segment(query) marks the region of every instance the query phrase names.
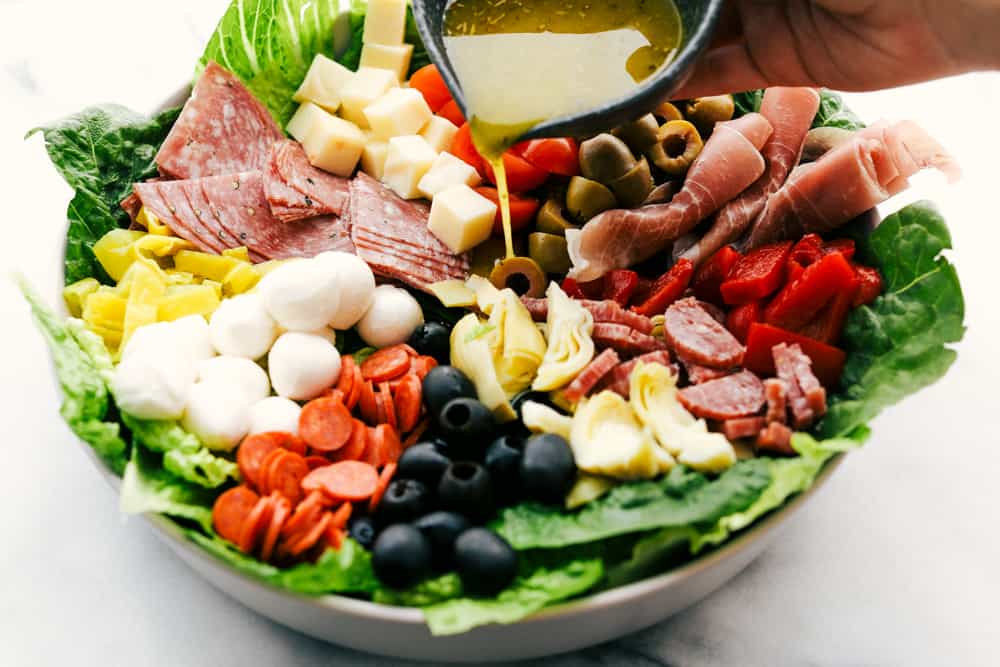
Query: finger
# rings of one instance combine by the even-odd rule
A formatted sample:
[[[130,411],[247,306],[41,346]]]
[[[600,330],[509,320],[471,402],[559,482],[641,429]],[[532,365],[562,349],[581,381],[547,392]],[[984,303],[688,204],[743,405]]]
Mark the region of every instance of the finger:
[[[769,81],[753,60],[743,41],[733,44],[714,48],[705,53],[697,63],[693,72],[682,87],[672,96],[676,99],[683,99],[739,92],[766,87],[778,82]]]

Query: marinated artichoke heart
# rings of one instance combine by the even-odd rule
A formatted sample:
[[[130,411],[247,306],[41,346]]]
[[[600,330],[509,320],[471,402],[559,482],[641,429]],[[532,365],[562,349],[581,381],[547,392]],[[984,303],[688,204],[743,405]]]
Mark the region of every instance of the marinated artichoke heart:
[[[630,401],[639,419],[653,434],[660,445],[681,463],[701,472],[718,473],[735,464],[736,456],[733,447],[722,434],[709,432],[705,420],[696,420],[677,400],[676,376],[666,367],[659,364],[640,364],[633,370],[630,381]]]
[[[637,418],[629,403],[614,391],[604,391],[580,403],[573,420],[570,442],[578,468],[584,471],[623,480],[650,479],[670,470],[675,464],[673,457],[658,445],[652,434]]]
[[[479,309],[485,314],[488,315],[492,312],[493,308],[500,300],[500,290],[495,287],[488,279],[477,275],[471,275],[464,285],[473,292]]]
[[[451,336],[451,364],[467,375],[474,384],[479,400],[491,410],[498,421],[507,422],[515,419],[516,415],[498,379],[493,363],[493,354],[484,335],[476,335],[483,330],[484,325],[475,314],[469,313],[454,326]]]
[[[508,398],[512,397],[530,387],[546,353],[546,341],[533,322],[530,313],[512,289],[500,290],[500,298],[490,314],[488,323],[492,328],[485,336],[492,352],[497,377]]]
[[[571,417],[562,414],[547,405],[532,401],[526,401],[522,407],[522,421],[525,427],[533,433],[545,433],[558,435],[568,441],[570,440],[573,421]]]
[[[531,388],[536,391],[554,391],[567,385],[592,361],[595,351],[595,346],[591,337],[594,323],[592,314],[575,301],[569,298],[557,283],[551,282],[547,290],[548,306],[547,324],[546,328],[548,341],[544,358]]]
[[[615,480],[586,473],[579,473],[575,484],[565,498],[565,508],[571,510],[597,499],[604,495],[616,486]]]

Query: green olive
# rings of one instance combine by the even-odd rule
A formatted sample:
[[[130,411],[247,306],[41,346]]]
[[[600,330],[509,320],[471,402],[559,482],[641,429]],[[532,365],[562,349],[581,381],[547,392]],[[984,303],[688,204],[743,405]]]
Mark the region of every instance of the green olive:
[[[566,209],[575,220],[582,224],[604,211],[615,208],[618,204],[617,199],[610,189],[598,182],[579,176],[571,178],[567,191],[566,200]]]
[[[572,266],[568,252],[566,239],[562,236],[537,232],[529,235],[529,256],[548,274],[566,274]]]
[[[518,296],[525,296],[539,298],[544,296],[547,284],[547,278],[545,273],[536,261],[527,257],[514,257],[502,260],[496,264],[489,276],[490,281],[499,289],[511,288]]]
[[[612,131],[612,134],[625,142],[635,155],[641,155],[651,146],[655,143],[659,125],[653,114],[648,114],[637,120],[619,127]]]
[[[564,236],[567,229],[575,229],[575,226],[570,223],[563,214],[562,205],[558,199],[550,198],[541,208],[536,217],[535,226],[537,231],[549,234]]]
[[[604,133],[583,142],[580,147],[579,160],[582,175],[589,179],[606,184],[618,178],[632,170],[636,163],[636,159],[627,145],[620,139],[608,133]]]
[[[469,257],[471,273],[488,278],[499,260],[503,259],[506,254],[506,246],[503,238],[492,237],[469,251]],[[515,254],[521,254],[526,251],[527,247],[524,235],[514,235],[512,241]]]
[[[654,114],[659,117],[665,122],[684,119],[683,115],[676,105],[670,102],[664,102],[654,110]]]
[[[697,129],[693,124],[687,121],[671,121],[662,126],[659,131],[657,143],[647,153],[650,160],[660,169],[670,176],[677,177],[685,175],[690,166],[699,155],[703,146],[702,138]]]
[[[817,160],[825,154],[851,138],[855,133],[841,128],[831,127],[822,127],[810,130],[806,136],[803,149],[802,162],[812,162]]]
[[[654,183],[647,158],[643,157],[632,170],[609,185],[621,205],[627,208],[634,208],[641,205],[654,187]]]
[[[681,189],[683,185],[682,181],[678,180],[671,180],[663,183],[654,188],[649,194],[643,204],[644,206],[658,204],[669,203],[673,198]]]
[[[736,112],[732,95],[722,95],[710,97],[698,98],[688,101],[685,106],[685,115],[699,130],[703,136],[708,136],[712,131],[716,123],[731,120]]]

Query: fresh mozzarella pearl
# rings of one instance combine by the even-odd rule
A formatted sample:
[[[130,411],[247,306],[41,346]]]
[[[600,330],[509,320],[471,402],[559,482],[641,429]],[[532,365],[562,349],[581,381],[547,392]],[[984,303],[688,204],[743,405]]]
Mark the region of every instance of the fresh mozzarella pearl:
[[[424,322],[423,314],[419,303],[406,290],[389,285],[382,285],[375,289],[371,305],[358,324],[357,329],[363,340],[370,346],[381,348],[405,342],[417,327]]]
[[[195,365],[179,354],[155,350],[145,352],[135,350],[115,368],[111,389],[119,408],[124,412],[141,419],[164,420],[177,419],[182,415],[188,396],[196,378]]]
[[[249,428],[249,405],[243,393],[222,382],[198,382],[190,390],[181,423],[185,429],[196,436],[209,449],[220,451],[230,451],[245,437]]]
[[[217,353],[212,342],[208,323],[202,315],[189,315],[176,320],[170,323],[174,334],[178,337],[179,341],[185,349],[188,357],[196,362],[214,357]]]
[[[288,332],[281,335],[272,347],[268,357],[268,366],[272,385],[277,394],[286,398],[297,400],[305,400],[313,398],[332,386],[338,379],[341,369],[341,357],[335,346],[322,336],[312,333]]]
[[[340,284],[338,269],[330,262],[311,259],[295,260],[279,267],[262,278],[257,290],[267,311],[283,329],[290,331],[313,331],[327,326],[339,310]]]
[[[332,345],[336,345],[336,332],[329,328],[325,327],[314,331],[307,332],[321,337],[322,337],[328,341]]]
[[[335,316],[328,322],[333,329],[346,330],[355,325],[362,317],[371,303],[375,287],[375,276],[366,262],[354,254],[330,251],[318,254],[314,260],[329,263],[338,273],[340,284],[340,293],[339,306]]]
[[[266,372],[254,361],[241,357],[221,356],[202,361],[197,365],[198,377],[199,382],[216,384],[231,387],[232,391],[243,392],[249,405],[266,398],[270,395],[270,383]]]
[[[220,354],[224,355],[256,359],[264,356],[278,335],[277,325],[267,312],[258,294],[243,294],[224,300],[213,314],[209,326],[211,341]]]
[[[150,355],[175,354],[193,363],[213,357],[216,353],[210,338],[208,324],[202,316],[192,315],[170,322],[160,322],[140,327],[130,336],[122,352],[121,359],[123,360],[135,354]]]
[[[255,403],[249,408],[249,417],[250,421],[249,434],[268,432],[286,432],[298,435],[298,426],[301,409],[299,405],[293,401],[280,396],[271,396]]]

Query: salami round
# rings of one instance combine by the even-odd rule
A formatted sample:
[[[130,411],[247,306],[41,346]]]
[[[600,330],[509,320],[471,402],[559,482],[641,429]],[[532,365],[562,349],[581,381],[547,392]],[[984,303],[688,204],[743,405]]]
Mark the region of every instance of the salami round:
[[[676,302],[667,309],[664,326],[664,336],[677,354],[695,363],[715,368],[735,367],[741,364],[745,349],[733,335],[721,324],[694,298],[686,298]]]
[[[719,420],[727,420],[756,415],[766,403],[763,383],[754,373],[745,370],[735,374],[702,384],[686,387],[678,392],[678,397],[682,405],[696,417]]]

